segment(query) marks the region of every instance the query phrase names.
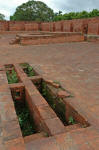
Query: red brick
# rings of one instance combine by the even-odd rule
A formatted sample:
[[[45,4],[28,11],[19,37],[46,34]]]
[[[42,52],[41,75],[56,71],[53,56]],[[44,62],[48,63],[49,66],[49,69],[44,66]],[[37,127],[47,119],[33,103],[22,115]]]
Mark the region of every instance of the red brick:
[[[57,95],[58,95],[58,97],[62,98],[69,97],[71,95],[65,91],[61,90],[62,91],[59,91]]]
[[[67,22],[67,20],[63,22],[63,32],[73,32],[72,26],[72,22],[68,20]]]
[[[41,31],[50,31],[50,23],[41,23]]]
[[[99,35],[99,23],[88,23],[88,34]]]
[[[17,138],[19,139],[10,140],[12,141],[5,142],[5,146],[7,150],[26,150],[24,143],[23,138]]]
[[[61,121],[57,118],[52,118],[54,119],[48,119],[44,121],[45,124],[49,134],[52,135],[60,134],[61,133],[65,132],[65,128]]]
[[[78,19],[73,21],[72,19],[73,27],[73,32],[82,32],[83,30],[83,19]]]
[[[39,29],[39,24],[34,22],[35,23],[31,23],[25,24],[25,31],[38,31]]]
[[[22,135],[19,124],[17,118],[16,120],[10,121],[6,122],[8,121],[2,123],[3,133],[3,139],[5,142],[8,141],[18,138],[22,137]]]
[[[9,30],[12,31],[24,31],[25,29],[23,22],[22,24],[16,24],[18,23],[14,24],[10,24],[9,26]]]
[[[37,109],[39,115],[41,119],[46,120],[44,119],[49,119],[56,118],[57,117],[55,113],[50,107],[47,103],[46,105],[38,106]]]
[[[55,22],[55,32],[62,32],[62,22],[60,20],[59,22]]]

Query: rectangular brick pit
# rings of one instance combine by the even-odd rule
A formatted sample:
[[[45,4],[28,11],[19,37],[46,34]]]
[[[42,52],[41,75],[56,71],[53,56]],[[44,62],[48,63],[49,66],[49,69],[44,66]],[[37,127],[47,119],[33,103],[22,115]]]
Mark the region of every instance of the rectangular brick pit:
[[[15,70],[14,66],[11,64],[7,65],[5,65],[5,68],[8,81],[9,84],[12,84],[11,80],[14,82],[12,83],[16,83],[20,82],[20,80],[16,71]],[[14,80],[13,78],[14,75]]]
[[[69,107],[71,106],[63,99],[67,97],[67,99],[70,95],[70,94],[63,90],[59,87],[58,86],[57,84],[53,83],[47,83],[43,80],[39,81],[41,82],[34,82],[34,83],[41,94],[46,100],[47,102],[50,106],[55,112],[65,126],[69,125],[69,118],[72,116],[76,122],[74,123],[80,123],[82,127],[85,126],[83,127],[87,126],[85,127],[89,126],[88,122],[78,113],[76,111],[73,107]],[[44,95],[45,93],[45,97]]]
[[[0,71],[0,130],[2,126],[2,132],[0,134],[0,141],[2,138],[3,143],[3,147],[0,143],[0,147],[1,149],[14,150],[16,147],[16,150],[25,150],[24,140],[23,140],[22,136],[18,122],[18,121],[15,111],[13,102],[10,91],[7,81],[6,72],[4,71]],[[16,144],[17,142],[17,146],[15,146]]]
[[[23,82],[25,86],[26,95],[26,99],[30,109],[31,113],[31,114],[34,118],[36,123],[37,123],[38,128],[42,130],[43,128],[43,131],[47,132],[47,133],[52,135],[56,133],[56,134],[62,131],[63,133],[63,129],[65,131],[64,127],[60,121],[59,121],[61,125],[61,127],[60,129],[56,128],[55,132],[54,129],[52,133],[52,130],[50,133],[50,124],[46,124],[46,121],[45,120],[49,119],[49,114],[46,119],[44,118],[43,117],[44,113],[42,114],[38,108],[39,106],[43,104],[43,105],[47,105],[48,107],[48,105],[44,99],[40,95],[35,86],[33,86],[33,84],[29,79],[27,82],[27,78],[28,78],[26,74],[25,75],[24,70],[22,74],[22,69],[17,65],[15,65],[15,67],[18,73],[21,72],[20,75],[20,77]],[[37,96],[40,100],[38,101],[39,103],[37,104]],[[48,111],[48,110],[46,110],[45,112],[47,115]],[[51,121],[53,124],[54,120],[54,119],[52,119]],[[23,77],[24,75],[24,79]],[[50,111],[50,108],[49,109]]]
[[[21,66],[17,64],[14,64],[15,69],[22,83],[10,84],[9,83],[9,88],[11,89],[14,100],[15,98],[15,92],[19,92],[20,93],[18,99],[15,100],[21,100],[25,98],[29,108],[31,116],[32,116],[37,126],[37,131],[44,132],[45,132],[47,136],[60,134],[61,133],[70,132],[68,131],[73,130],[73,127],[71,127],[74,126],[74,128],[75,129],[77,129],[81,126],[77,125],[72,125],[72,126],[68,127],[65,127],[61,120],[59,118],[56,114],[57,113],[53,110],[45,99],[45,98],[41,96],[40,92],[38,90],[35,86],[34,83],[40,83],[42,82],[42,78],[41,78],[38,73],[38,76],[28,77]],[[63,94],[59,96],[61,96],[66,107],[66,119],[67,121],[70,116],[73,116],[77,123],[81,124],[83,128],[84,127],[87,127],[88,124],[87,123],[83,117],[71,106],[66,101],[66,95],[64,95]],[[53,82],[50,83],[46,81],[43,79],[48,85],[48,86],[51,91],[52,95],[54,94],[55,97],[56,91],[57,91],[59,86],[55,83]],[[30,136],[30,139],[36,139],[32,137],[32,138]],[[12,113],[16,111],[14,109]],[[4,70],[3,72],[6,74]],[[63,97],[65,96],[65,100]],[[41,133],[40,136],[42,137]],[[37,136],[33,136],[35,137],[37,137]],[[29,139],[27,138],[26,138],[27,140]],[[68,93],[67,96],[68,98]],[[2,72],[1,70],[0,72]],[[6,81],[7,83],[7,80]],[[10,93],[10,90],[9,91]],[[13,104],[13,101],[12,102]],[[17,123],[18,125],[18,122]],[[23,145],[24,147],[24,144]]]
[[[45,121],[43,121],[49,119],[49,115],[47,116],[48,118],[45,118],[43,117],[44,113],[42,114],[43,113],[39,111],[42,110],[45,108],[49,107],[48,106],[48,103],[46,101],[40,94],[36,88],[33,84],[34,82],[36,82],[38,81],[34,79],[34,81],[33,83],[33,79],[32,78],[32,82],[28,81],[27,82],[25,78],[24,84],[28,85],[26,87],[25,85],[26,92],[27,90],[26,94],[31,110],[32,114],[34,114],[34,115],[35,121],[36,122],[39,124],[41,124],[42,127],[40,128],[44,128],[42,129],[49,133],[49,135],[51,135],[56,134],[60,132],[59,129],[55,131],[53,131],[53,134],[50,129],[51,128],[45,125],[47,125]],[[64,127],[63,127],[63,130],[62,127],[63,126],[64,126],[61,122],[61,132],[65,131],[64,130]],[[40,83],[42,80],[39,79],[38,82]],[[48,109],[46,111],[45,110],[45,114],[49,114],[47,113],[49,112],[46,113],[48,110]],[[42,107],[43,109],[39,109],[42,104]],[[33,113],[33,109],[32,111],[33,108],[36,110],[34,111],[35,113]],[[79,122],[77,123],[81,123],[81,124],[83,123],[78,121],[80,120],[76,120]],[[54,117],[52,120],[54,121]],[[22,73],[22,72],[20,69],[21,73]],[[79,117],[81,117],[80,114]],[[38,98],[38,103],[37,101]],[[44,104],[44,108],[43,106]],[[53,116],[52,114],[51,116]],[[48,125],[50,126],[50,124]],[[32,90],[33,89],[35,90]],[[53,91],[52,92],[53,94]]]

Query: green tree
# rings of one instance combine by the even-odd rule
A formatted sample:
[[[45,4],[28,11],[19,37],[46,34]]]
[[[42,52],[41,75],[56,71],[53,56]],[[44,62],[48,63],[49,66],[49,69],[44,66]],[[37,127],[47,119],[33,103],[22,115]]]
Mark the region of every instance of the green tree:
[[[90,12],[85,11],[79,12],[72,12],[63,14],[61,13],[55,13],[54,20],[54,21],[65,20],[79,19],[84,18],[96,17],[99,16],[99,10],[98,9],[94,9]]]
[[[16,8],[16,10],[13,16],[10,16],[10,20],[25,21],[52,21],[54,16],[54,13],[52,9],[50,8],[44,3],[40,1],[29,0],[28,2],[24,3]]]
[[[5,16],[4,15],[0,13],[0,20],[4,20],[5,18]]]
[[[95,9],[93,9],[89,14],[90,17],[94,17],[99,16],[99,10]]]

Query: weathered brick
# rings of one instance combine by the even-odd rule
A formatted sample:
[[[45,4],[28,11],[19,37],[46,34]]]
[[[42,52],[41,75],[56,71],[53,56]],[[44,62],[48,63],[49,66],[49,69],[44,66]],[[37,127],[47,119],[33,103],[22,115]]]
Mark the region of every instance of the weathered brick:
[[[97,35],[99,35],[99,23],[88,23],[88,34]]]
[[[50,23],[41,23],[41,31],[50,31]]]
[[[33,23],[29,23],[25,24],[25,31],[39,31],[39,24],[34,22]]]

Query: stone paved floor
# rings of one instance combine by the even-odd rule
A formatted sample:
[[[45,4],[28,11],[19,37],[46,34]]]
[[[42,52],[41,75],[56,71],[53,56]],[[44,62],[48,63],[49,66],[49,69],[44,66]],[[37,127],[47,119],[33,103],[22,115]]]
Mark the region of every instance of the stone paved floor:
[[[85,116],[91,125],[89,128],[87,128],[69,133],[60,135],[43,140],[32,143],[30,144],[33,146],[33,150],[89,150],[98,150],[99,148],[99,44],[93,43],[89,43],[85,42],[81,43],[74,43],[56,44],[33,46],[31,46],[9,45],[9,41],[15,36],[13,35],[2,35],[0,39],[0,64],[18,63],[25,62],[29,62],[30,64],[37,65],[40,67],[43,72],[43,73],[47,78],[58,81],[68,90],[75,96],[75,100],[71,102],[74,107]],[[31,146],[28,150],[32,150]]]

